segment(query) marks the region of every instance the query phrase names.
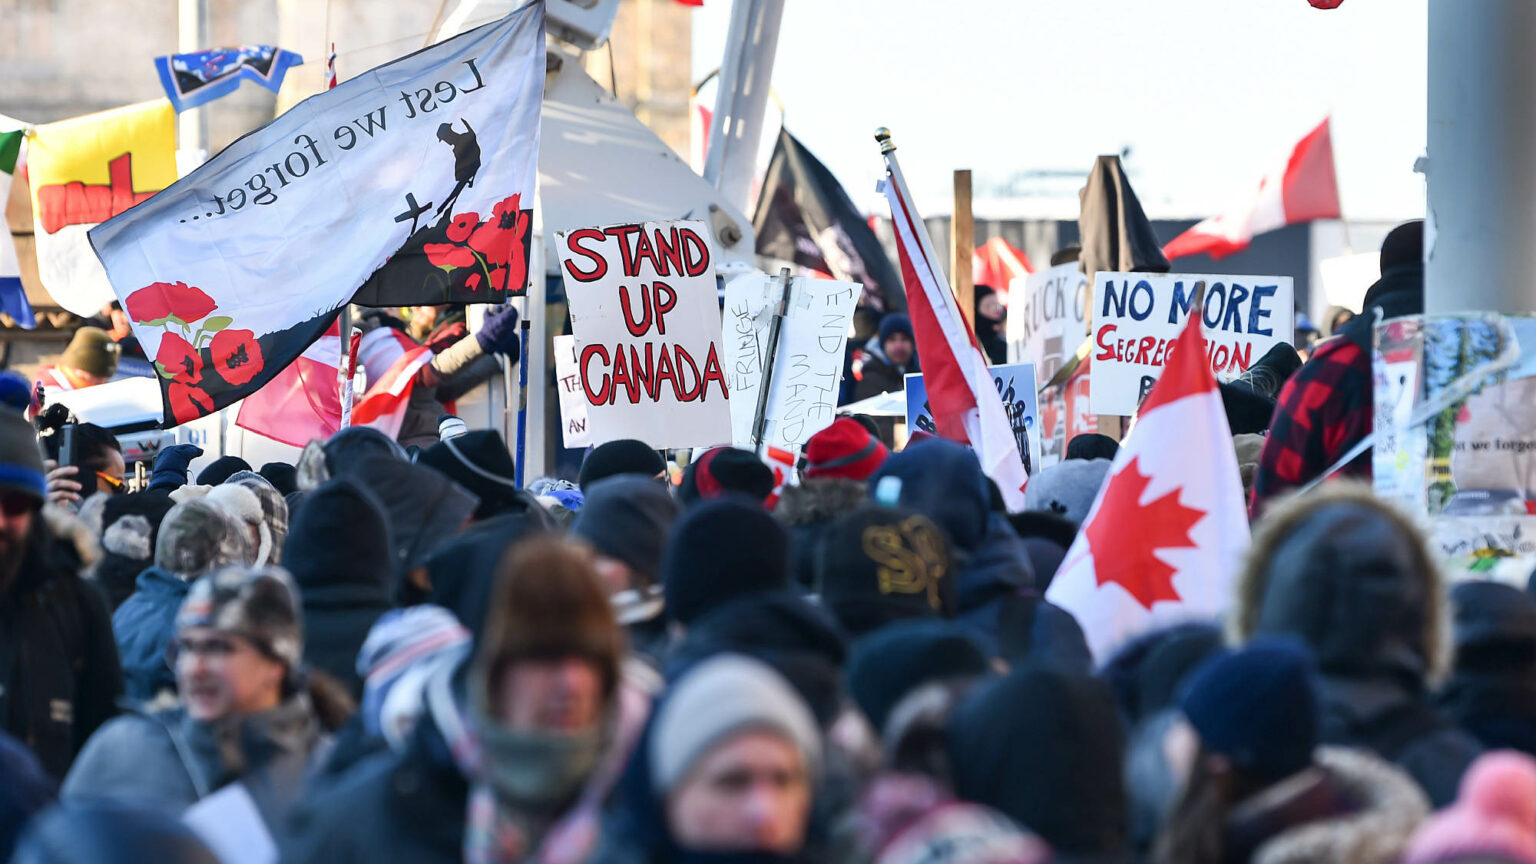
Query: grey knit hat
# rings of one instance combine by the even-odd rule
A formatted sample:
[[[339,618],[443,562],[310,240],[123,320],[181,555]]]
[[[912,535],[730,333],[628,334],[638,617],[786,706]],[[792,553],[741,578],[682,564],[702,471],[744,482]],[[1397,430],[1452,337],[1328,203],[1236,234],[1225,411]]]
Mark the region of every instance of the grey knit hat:
[[[1025,490],[1025,510],[1053,513],[1080,525],[1085,521],[1112,465],[1109,459],[1067,460],[1042,470],[1031,478]]]
[[[202,498],[195,498],[178,504],[167,513],[160,527],[155,550],[155,565],[188,581],[225,565],[251,563],[254,554],[244,526],[219,505]]]
[[[193,584],[176,617],[177,631],[198,627],[205,627],[249,639],[261,651],[295,669],[299,667],[303,654],[301,615],[297,590],[287,572],[277,567],[256,568],[236,566],[226,567],[201,577]]]
[[[789,684],[774,669],[755,659],[735,654],[721,654],[701,662],[674,684],[659,709],[649,747],[653,786],[658,794],[668,794],[706,754],[736,734],[745,731],[766,731],[780,734],[801,752],[808,775],[814,784],[820,772],[822,747],[816,719]]]

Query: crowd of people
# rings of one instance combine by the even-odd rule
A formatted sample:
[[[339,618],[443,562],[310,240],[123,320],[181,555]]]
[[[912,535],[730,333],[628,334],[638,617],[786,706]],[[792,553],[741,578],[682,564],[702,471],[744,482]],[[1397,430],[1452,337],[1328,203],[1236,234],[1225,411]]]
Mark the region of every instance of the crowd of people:
[[[1106,477],[1118,444],[1095,434],[1069,441],[1066,460],[1031,477],[1024,512],[1009,513],[968,447],[925,435],[894,452],[868,417],[841,416],[807,442],[798,484],[782,487],[754,452],[724,447],[695,454],[680,471],[640,440],[609,441],[587,453],[576,482],[544,478],[518,489],[502,436],[453,426],[405,445],[367,427],[311,443],[295,465],[217,458],[192,477],[195,445],[164,448],[144,488],[130,492],[117,442],[102,428],[72,423],[73,462],[60,467],[56,426],[26,418],[30,384],[0,376],[0,857],[0,861],[207,862],[221,860],[472,862],[870,862],[874,864],[1002,864],[1006,862],[1536,862],[1536,595],[1508,585],[1472,581],[1450,588],[1417,524],[1347,478],[1295,498],[1279,494],[1321,473],[1368,423],[1370,377],[1350,324],[1308,360],[1274,355],[1222,392],[1253,486],[1254,539],[1225,618],[1160,628],[1095,659],[1074,616],[1043,598]],[[889,316],[869,344],[858,385],[872,388],[916,362],[911,325]],[[1412,311],[1415,225],[1389,238],[1376,300]]]

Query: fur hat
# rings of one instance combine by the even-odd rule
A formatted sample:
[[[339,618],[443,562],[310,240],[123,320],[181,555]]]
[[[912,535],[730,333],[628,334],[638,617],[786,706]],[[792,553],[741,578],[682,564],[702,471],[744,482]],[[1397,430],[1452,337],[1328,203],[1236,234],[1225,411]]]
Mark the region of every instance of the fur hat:
[[[226,480],[224,485],[234,485],[242,487],[254,493],[260,503],[262,515],[262,538],[269,542],[270,552],[264,557],[259,553],[257,563],[280,564],[282,549],[287,535],[290,516],[286,500],[281,492],[263,476],[255,472],[241,471]]]
[[[189,581],[215,569],[232,564],[250,564],[254,555],[245,526],[220,505],[198,498],[175,505],[166,515],[160,526],[155,552],[155,566]]]
[[[237,566],[224,568],[201,577],[192,585],[176,616],[176,630],[202,627],[227,632],[248,639],[264,653],[284,663],[291,670],[298,669],[303,655],[303,643],[300,607],[297,590],[287,572],[275,567],[258,568]]]
[[[237,484],[222,484],[212,488],[204,499],[220,507],[242,523],[248,531],[255,535],[256,539],[252,564],[258,566],[273,563],[274,546],[271,532],[265,522],[261,500],[253,490]]]

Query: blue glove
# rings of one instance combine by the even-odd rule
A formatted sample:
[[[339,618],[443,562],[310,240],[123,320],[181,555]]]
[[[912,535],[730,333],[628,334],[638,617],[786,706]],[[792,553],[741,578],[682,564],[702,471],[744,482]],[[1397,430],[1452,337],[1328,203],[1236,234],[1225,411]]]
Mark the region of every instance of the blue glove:
[[[193,443],[172,445],[163,449],[156,456],[150,484],[145,491],[173,491],[188,483],[190,462],[204,454],[203,449]]]
[[[515,358],[520,357],[520,339],[518,331],[519,316],[515,308],[510,305],[488,312],[480,329],[474,336],[484,352],[488,354],[500,354]]]

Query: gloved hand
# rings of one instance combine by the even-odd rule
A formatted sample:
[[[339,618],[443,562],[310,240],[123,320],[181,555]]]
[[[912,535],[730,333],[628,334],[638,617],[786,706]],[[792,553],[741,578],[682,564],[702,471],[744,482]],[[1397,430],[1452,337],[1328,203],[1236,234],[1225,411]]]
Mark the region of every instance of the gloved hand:
[[[480,329],[474,336],[484,352],[488,354],[500,354],[515,358],[520,355],[520,339],[518,331],[519,316],[515,308],[510,306],[488,312]]]
[[[188,480],[190,462],[204,454],[203,449],[193,443],[172,445],[163,449],[156,456],[150,483],[146,491],[172,491],[187,484]]]

